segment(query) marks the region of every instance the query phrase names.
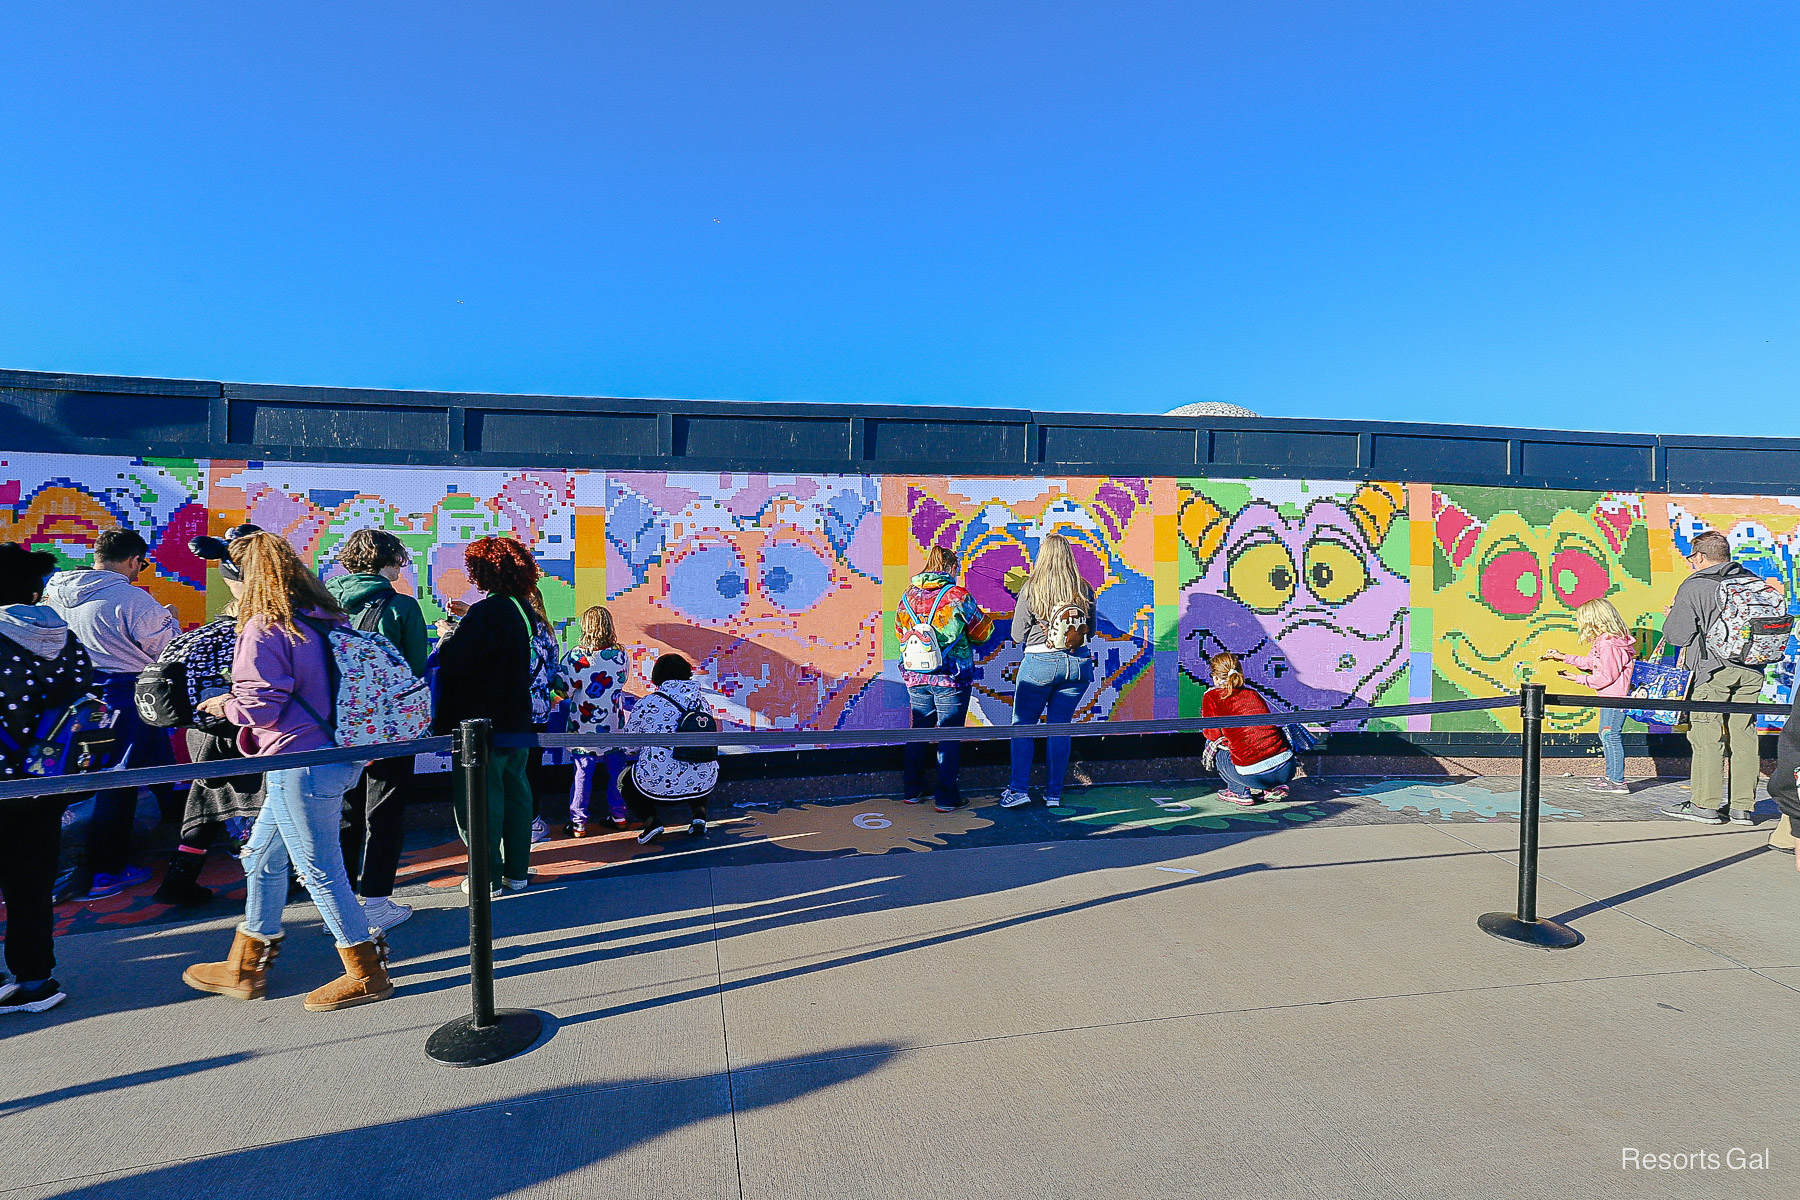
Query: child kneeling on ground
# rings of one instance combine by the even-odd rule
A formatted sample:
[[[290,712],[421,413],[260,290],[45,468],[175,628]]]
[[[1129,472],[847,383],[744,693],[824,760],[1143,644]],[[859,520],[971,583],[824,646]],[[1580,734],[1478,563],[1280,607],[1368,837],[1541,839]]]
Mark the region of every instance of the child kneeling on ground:
[[[686,814],[689,834],[697,836],[705,834],[707,803],[718,779],[717,747],[677,747],[650,745],[636,748],[636,759],[625,773],[620,787],[629,812],[644,824],[637,842],[647,844],[657,841],[669,823],[678,823]],[[679,654],[667,653],[657,659],[650,678],[655,690],[636,703],[626,724],[626,733],[714,732],[718,725],[693,679],[691,665]]]

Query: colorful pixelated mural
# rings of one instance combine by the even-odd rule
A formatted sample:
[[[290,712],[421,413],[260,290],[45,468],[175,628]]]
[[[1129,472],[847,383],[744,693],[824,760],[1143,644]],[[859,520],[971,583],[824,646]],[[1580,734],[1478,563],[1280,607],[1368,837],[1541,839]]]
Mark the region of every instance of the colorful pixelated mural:
[[[203,466],[192,459],[134,458],[54,454],[10,453],[0,455],[0,542],[18,542],[55,553],[67,568],[89,566],[97,533],[115,527],[135,529],[150,547],[151,568],[137,579],[158,601],[171,606],[185,624],[196,624],[205,617],[206,565],[186,549],[190,539],[207,531]]]
[[[1096,590],[1096,623],[1091,645],[1096,661],[1095,684],[1076,711],[1075,720],[1141,719],[1175,714],[1175,558],[1171,537],[1157,538],[1156,509],[1173,516],[1174,480],[1136,477],[1005,478],[888,476],[882,479],[887,660],[896,663],[899,651],[893,636],[893,615],[911,576],[921,569],[928,548],[939,544],[957,551],[964,584],[982,610],[1010,619],[1015,601],[1002,582],[1009,569],[1030,564],[1044,535],[1057,532],[1071,539],[1082,575]],[[1004,621],[995,639],[981,649],[970,723],[1008,725],[1021,648],[1006,638]]]
[[[1240,481],[1198,478],[1178,480],[1178,520],[1181,584],[1180,636],[1181,712],[1197,716],[1203,691],[1210,686],[1209,656],[1227,650],[1240,656],[1246,678],[1278,707],[1297,711],[1405,703],[1409,590],[1404,492],[1398,484],[1283,480]]]
[[[602,586],[597,568],[577,559],[577,529],[580,513],[600,513],[600,476],[578,471],[343,466],[329,464],[213,461],[206,465],[207,495],[215,532],[245,520],[281,534],[326,578],[341,572],[335,551],[350,534],[365,527],[391,532],[407,546],[413,557],[398,586],[421,600],[429,621],[439,618],[450,601],[472,602],[482,597],[466,576],[462,547],[479,537],[509,533],[531,548],[546,576],[540,585],[551,618],[562,625],[575,618],[579,592],[598,599]],[[583,566],[595,572],[593,580],[580,579]]]
[[[1788,595],[1790,612],[1800,616],[1800,497],[1676,495],[1666,497],[1668,522],[1677,555],[1691,553],[1693,536],[1707,528],[1724,534],[1730,543],[1734,559],[1762,577],[1777,582]],[[1790,638],[1786,658],[1767,668],[1763,698],[1773,703],[1789,704],[1793,702],[1797,662],[1800,658],[1800,637]],[[1758,718],[1764,729],[1779,729],[1785,724],[1785,716]]]
[[[1415,546],[1423,539],[1425,553],[1413,558],[1413,669],[1431,680],[1430,700],[1502,694],[1526,682],[1554,681],[1556,666],[1541,662],[1543,651],[1584,652],[1576,634],[1575,610],[1592,599],[1609,599],[1644,646],[1651,643],[1679,581],[1673,569],[1668,526],[1649,519],[1646,498],[1640,494],[1413,485],[1410,490]],[[1430,728],[1445,730],[1518,729],[1518,712],[1504,709],[1489,712],[1437,714]],[[1552,709],[1545,726],[1561,733],[1594,728],[1597,719],[1593,710]]]
[[[191,626],[226,599],[185,545],[193,535],[250,520],[281,533],[327,577],[337,572],[336,549],[358,527],[388,529],[412,549],[414,561],[401,581],[435,619],[450,601],[478,599],[462,567],[462,547],[478,536],[504,532],[526,541],[547,573],[542,590],[563,631],[588,604],[608,603],[634,660],[632,692],[643,693],[655,655],[675,649],[693,660],[733,724],[758,728],[882,728],[908,723],[893,626],[894,607],[931,545],[954,548],[976,602],[1000,618],[1000,633],[982,648],[972,722],[1006,724],[1021,650],[1006,637],[1014,601],[1002,583],[1009,568],[1028,564],[1046,532],[1067,534],[1097,596],[1096,679],[1076,719],[1106,721],[1197,713],[1209,654],[1232,649],[1277,708],[1351,710],[1396,703],[1487,697],[1555,676],[1544,650],[1579,651],[1573,611],[1589,598],[1610,598],[1650,652],[1696,531],[1718,528],[1750,569],[1781,583],[1800,610],[1800,498],[1617,493],[1346,481],[1191,478],[691,474],[387,466],[14,454],[0,457],[0,538],[51,548],[70,567],[87,563],[95,534],[114,525],[138,529],[152,546],[153,569],[141,581]],[[1516,730],[1513,710],[1404,718],[1389,727],[1442,732]],[[1784,702],[1793,695],[1796,654],[1769,670],[1768,699]],[[1593,729],[1592,710],[1555,710],[1550,725],[1561,733]]]
[[[673,649],[690,659],[733,725],[750,728],[798,729],[884,726],[906,706],[876,686],[882,667],[879,483],[871,476],[615,473],[604,482],[606,603],[633,661],[633,692],[645,691],[654,656]]]

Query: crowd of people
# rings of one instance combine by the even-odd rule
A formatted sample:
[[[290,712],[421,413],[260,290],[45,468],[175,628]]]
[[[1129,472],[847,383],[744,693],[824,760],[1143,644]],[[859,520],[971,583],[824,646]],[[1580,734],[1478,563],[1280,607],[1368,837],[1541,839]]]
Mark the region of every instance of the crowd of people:
[[[278,535],[245,524],[189,548],[216,565],[232,599],[214,620],[188,631],[133,580],[145,569],[149,549],[132,530],[107,530],[96,539],[93,569],[61,571],[53,554],[0,543],[0,778],[20,778],[46,721],[87,693],[110,705],[119,766],[171,763],[170,727],[179,727],[190,762],[222,764],[220,776],[152,790],[162,817],[181,831],[155,899],[176,906],[210,901],[197,876],[220,840],[234,841],[246,880],[245,911],[224,960],[188,965],[182,979],[195,989],[239,999],[262,998],[283,938],[283,908],[300,891],[310,897],[337,945],[344,972],[306,995],[307,1010],[330,1011],[389,998],[387,934],[412,914],[393,897],[414,773],[411,756],[258,771],[255,759],[334,746],[341,679],[336,647],[346,630],[382,646],[403,679],[430,680],[432,731],[448,735],[469,718],[487,719],[496,735],[543,732],[559,710],[569,732],[706,733],[719,727],[691,663],[675,652],[655,659],[647,695],[628,701],[630,663],[604,606],[581,612],[574,646],[564,653],[538,587],[541,571],[527,548],[510,537],[480,537],[464,549],[468,579],[484,596],[472,606],[453,601],[432,648],[419,601],[394,586],[411,561],[401,540],[379,529],[354,532],[337,551],[338,572],[326,583]],[[1015,725],[1070,723],[1094,681],[1095,596],[1064,537],[1046,534],[1031,565],[1008,572],[1012,639],[1021,649],[1011,714]],[[582,839],[637,823],[639,843],[657,842],[673,827],[702,838],[719,772],[717,747],[645,744],[633,750],[576,749],[565,836]],[[980,654],[1000,632],[960,581],[956,553],[937,545],[898,602],[894,625],[914,729],[965,724]],[[51,923],[65,796],[0,805],[0,887],[8,910],[0,1012],[43,1012],[66,998],[54,975]],[[1205,730],[1206,764],[1221,777],[1220,799],[1244,806],[1283,800],[1300,764],[1293,735],[1230,651],[1212,655],[1202,716],[1269,717],[1268,722]],[[1716,644],[1724,592],[1746,575],[1720,534],[1701,533],[1663,631],[1695,672],[1694,699],[1755,700],[1764,675]],[[1693,713],[1693,797],[1664,812],[1686,820],[1750,822],[1760,771],[1752,718]],[[529,888],[531,843],[548,834],[537,814],[529,749],[494,748],[487,765],[491,886],[496,896]],[[151,877],[129,861],[138,790],[122,787],[97,793],[86,837],[90,879],[80,900],[104,899]],[[1625,696],[1631,681],[1635,642],[1615,608],[1601,598],[1576,614],[1587,655],[1546,654],[1602,696]],[[909,743],[904,750],[903,800],[952,812],[969,805],[959,786],[960,741]],[[1059,807],[1068,769],[1070,738],[1013,738],[1002,808],[1028,806],[1036,741],[1047,742],[1043,804]],[[1800,719],[1789,720],[1771,790],[1790,820],[1800,815]],[[1622,709],[1602,710],[1603,791],[1626,791]],[[459,772],[452,785],[457,830],[469,842],[468,809]]]

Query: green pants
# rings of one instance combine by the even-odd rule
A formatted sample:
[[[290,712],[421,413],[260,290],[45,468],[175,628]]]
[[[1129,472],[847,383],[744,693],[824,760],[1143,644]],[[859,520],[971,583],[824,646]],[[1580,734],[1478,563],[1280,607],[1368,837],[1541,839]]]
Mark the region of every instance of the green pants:
[[[494,749],[486,772],[488,795],[488,829],[491,881],[496,887],[502,878],[520,881],[528,878],[534,805],[534,798],[527,775],[528,749]],[[461,774],[459,770],[452,781],[456,826],[466,846],[469,842],[468,807]]]
[[[1731,809],[1753,810],[1760,771],[1759,738],[1752,715],[1692,712],[1690,716],[1691,774],[1691,801],[1696,807],[1718,809],[1728,802]],[[1747,703],[1759,701],[1765,675],[1763,669],[1726,665],[1692,688],[1690,698],[1697,701]],[[1729,777],[1728,794],[1725,779],[1728,749]]]

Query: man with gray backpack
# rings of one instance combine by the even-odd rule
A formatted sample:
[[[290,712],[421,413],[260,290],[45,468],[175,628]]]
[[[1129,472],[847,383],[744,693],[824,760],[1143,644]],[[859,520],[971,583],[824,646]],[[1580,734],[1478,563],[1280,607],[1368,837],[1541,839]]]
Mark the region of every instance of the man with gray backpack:
[[[1692,573],[1679,588],[1662,630],[1667,642],[1682,647],[1682,664],[1694,672],[1690,699],[1709,702],[1753,703],[1760,699],[1767,665],[1782,660],[1793,626],[1785,594],[1732,559],[1727,537],[1710,529],[1694,536],[1687,559]],[[1711,824],[1732,823],[1754,825],[1755,793],[1760,774],[1759,736],[1752,715],[1697,712],[1690,713],[1691,799],[1660,811],[1671,817]]]

